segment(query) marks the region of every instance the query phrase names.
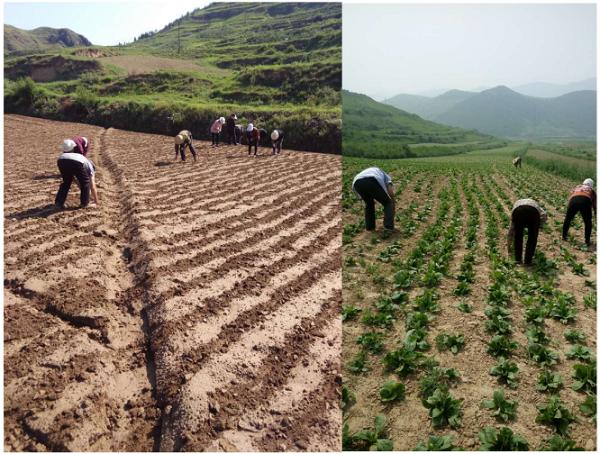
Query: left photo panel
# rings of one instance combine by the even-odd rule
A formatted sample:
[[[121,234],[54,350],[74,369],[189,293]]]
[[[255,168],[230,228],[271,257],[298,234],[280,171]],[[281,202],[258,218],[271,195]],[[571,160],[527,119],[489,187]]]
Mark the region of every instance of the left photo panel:
[[[341,83],[342,9],[340,3],[218,3],[181,1],[174,3],[4,3],[4,451],[341,451],[341,153]]]

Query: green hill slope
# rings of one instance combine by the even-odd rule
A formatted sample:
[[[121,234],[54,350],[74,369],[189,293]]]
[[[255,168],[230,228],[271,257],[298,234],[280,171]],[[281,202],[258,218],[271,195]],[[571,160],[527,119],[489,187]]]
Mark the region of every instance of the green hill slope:
[[[4,50],[5,54],[20,54],[43,51],[54,49],[74,47],[88,46],[92,45],[90,41],[82,35],[78,34],[71,30],[66,28],[58,29],[47,27],[42,27],[31,30],[25,30],[9,25],[4,25]]]
[[[438,124],[374,100],[365,95],[350,92],[342,90],[343,112],[343,155],[382,158],[397,158],[421,156],[447,155],[461,153],[475,149],[491,148],[502,145],[492,137],[466,130]]]
[[[409,112],[414,113],[424,118],[432,120],[437,116],[447,111],[459,103],[477,94],[472,92],[457,90],[451,90],[435,97],[430,97],[406,94],[400,94],[383,101],[384,103]]]

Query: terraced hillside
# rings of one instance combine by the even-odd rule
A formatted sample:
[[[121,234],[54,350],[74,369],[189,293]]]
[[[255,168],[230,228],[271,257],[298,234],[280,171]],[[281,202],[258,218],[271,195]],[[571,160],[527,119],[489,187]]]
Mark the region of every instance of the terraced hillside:
[[[198,163],[173,161],[172,138],[8,115],[5,124],[5,450],[339,450],[339,374],[341,282],[339,192],[340,158],[330,155],[287,151],[273,158],[264,148],[258,158],[248,158],[243,147],[210,148],[209,144],[198,142]],[[78,132],[91,138],[91,158],[97,165],[101,207],[57,212],[50,206],[60,180],[55,164],[57,143]],[[29,154],[18,153],[24,129],[33,140]],[[77,189],[70,194],[66,206],[77,205]]]

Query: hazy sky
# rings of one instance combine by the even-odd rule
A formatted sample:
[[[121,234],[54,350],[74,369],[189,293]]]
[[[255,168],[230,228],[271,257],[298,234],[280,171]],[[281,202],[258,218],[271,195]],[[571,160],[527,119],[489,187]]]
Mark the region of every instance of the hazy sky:
[[[430,5],[377,5],[343,4],[343,85],[345,89],[370,95],[378,99],[401,93],[418,93],[436,89],[472,89],[502,85],[513,86],[533,82],[568,83],[596,76],[596,22],[595,5],[526,5],[510,4],[500,5],[452,4]]]
[[[111,2],[91,3],[4,3],[4,23],[28,30],[42,26],[57,28],[69,28],[89,39],[93,44],[104,45],[113,45],[122,42],[131,42],[134,38],[145,32],[159,29],[191,10],[208,5],[209,1],[174,0],[161,2],[139,2],[115,3]]]

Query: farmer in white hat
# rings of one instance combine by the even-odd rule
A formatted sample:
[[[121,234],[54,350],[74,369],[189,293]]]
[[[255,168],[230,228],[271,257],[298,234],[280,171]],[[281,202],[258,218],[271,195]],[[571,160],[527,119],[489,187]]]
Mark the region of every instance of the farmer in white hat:
[[[212,147],[218,147],[219,143],[219,137],[222,130],[223,125],[225,124],[225,119],[224,117],[220,117],[214,121],[210,129],[212,142]]]
[[[239,128],[235,123],[238,119],[235,113],[232,113],[226,120],[226,126],[228,137],[228,144],[238,145],[240,139],[239,132]]]
[[[516,263],[521,263],[523,256],[523,248],[524,230],[527,229],[527,242],[525,252],[524,265],[531,265],[536,248],[539,231],[547,219],[546,213],[534,199],[520,199],[515,202],[511,214],[511,224],[507,235],[508,251],[511,252],[514,245],[514,254]]]
[[[283,131],[279,129],[275,129],[271,134],[271,138],[273,151],[272,155],[279,154],[280,154],[282,146],[284,136],[284,132]]]
[[[584,232],[586,245],[591,245],[592,219],[592,211],[596,214],[596,195],[594,189],[594,181],[590,178],[586,178],[582,184],[575,187],[570,194],[565,219],[563,225],[562,238],[566,241],[571,223],[577,213],[581,213],[584,223]]]
[[[362,171],[354,177],[352,188],[357,195],[365,202],[365,226],[366,230],[375,230],[375,200],[382,204],[384,208],[384,229],[389,230],[394,230],[394,217],[395,207],[394,190],[391,177],[385,172],[377,167],[371,167]]]
[[[249,123],[246,129],[246,136],[248,144],[248,155],[251,155],[252,146],[254,146],[254,158],[257,154],[257,148],[261,137],[259,129],[255,127],[253,123]]]
[[[91,161],[80,153],[75,150],[77,146],[73,140],[69,139],[63,141],[62,148],[63,153],[58,157],[57,164],[63,180],[60,186],[55,199],[55,205],[61,209],[63,208],[74,177],[77,181],[81,191],[80,198],[80,207],[85,207],[89,205],[90,191],[95,204],[99,203],[95,179],[95,167]]]
[[[181,156],[181,160],[184,161],[186,160],[185,153],[185,148],[189,147],[195,162],[197,158],[196,152],[193,146],[192,135],[190,131],[186,130],[181,130],[179,134],[175,136],[175,158],[176,160],[179,153]]]

